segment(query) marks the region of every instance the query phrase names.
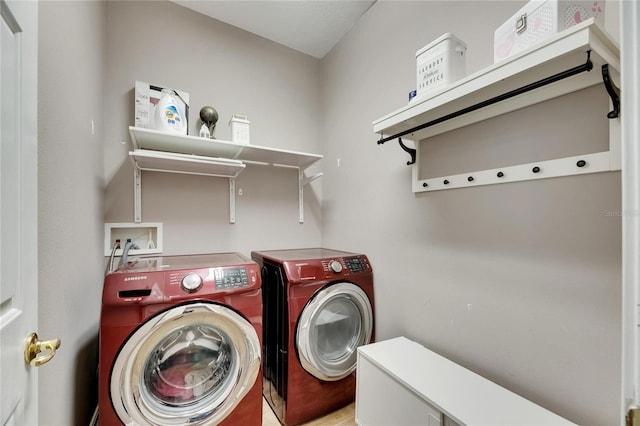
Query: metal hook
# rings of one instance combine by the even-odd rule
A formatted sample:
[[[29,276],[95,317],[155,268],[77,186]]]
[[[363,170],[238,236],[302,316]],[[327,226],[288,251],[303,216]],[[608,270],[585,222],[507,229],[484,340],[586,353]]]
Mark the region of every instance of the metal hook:
[[[618,94],[617,89],[611,80],[609,71],[608,64],[604,64],[602,67],[602,76],[605,87],[611,99],[613,106],[613,110],[608,113],[607,116],[610,120],[618,117],[620,112],[620,99]]]
[[[416,160],[416,149],[410,148],[405,145],[402,141],[401,136],[400,138],[399,136],[398,141],[402,149],[406,152],[411,155],[411,160],[407,162],[407,165],[410,165],[415,164]]]

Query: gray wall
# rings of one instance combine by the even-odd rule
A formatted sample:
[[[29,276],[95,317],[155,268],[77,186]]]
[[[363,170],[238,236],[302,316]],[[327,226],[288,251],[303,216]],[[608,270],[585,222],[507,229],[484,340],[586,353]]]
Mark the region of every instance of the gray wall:
[[[197,135],[200,126],[199,111],[205,105],[212,105],[220,115],[214,134],[217,139],[230,140],[229,121],[233,113],[246,115],[251,122],[251,144],[315,153],[321,153],[320,88],[320,64],[318,60],[169,2],[107,2],[107,54],[106,95],[107,125],[105,143],[106,197],[105,222],[133,222],[133,169],[127,154],[132,148],[127,126],[133,125],[133,88],[135,79],[185,91],[190,94],[190,134]],[[305,193],[305,223],[298,224],[298,187],[296,170],[250,165],[237,177],[236,186],[243,194],[236,197],[236,224],[229,224],[229,179],[150,172],[142,172],[142,208],[143,222],[163,222],[165,254],[238,251],[248,256],[251,250],[320,245],[320,213],[319,200],[320,182],[314,182]],[[320,167],[316,164],[308,174],[316,173]]]
[[[40,369],[40,424],[86,424],[95,397],[91,395],[103,267],[102,223],[133,221],[132,167],[127,155],[131,147],[127,127],[133,123],[133,83],[137,79],[190,92],[192,111],[190,134],[198,130],[197,113],[203,105],[213,105],[221,114],[215,137],[229,139],[228,121],[233,112],[249,116],[253,144],[325,154],[325,159],[311,171],[326,174],[305,193],[306,223],[298,224],[296,171],[251,165],[238,177],[237,224],[228,224],[228,188],[226,179],[143,172],[143,221],[165,223],[165,254],[232,251],[321,245],[368,253],[376,274],[377,339],[406,335],[485,376],[581,424],[616,424],[620,397],[620,218],[605,213],[620,211],[620,178],[617,172],[413,195],[406,154],[394,143],[378,147],[370,122],[402,106],[415,83],[415,52],[447,30],[468,43],[467,71],[475,72],[492,62],[492,31],[525,2],[378,2],[322,62],[167,2],[121,2],[40,2],[40,136],[39,217],[40,333],[61,336],[64,344],[52,367]],[[478,154],[463,130],[439,139],[442,147],[450,141]],[[571,110],[581,105],[582,95],[559,101]],[[505,124],[478,124],[484,135]],[[616,29],[615,2],[609,20]],[[602,134],[601,122],[587,132]],[[532,113],[545,123],[544,110]],[[96,121],[96,134],[91,136],[91,119]],[[526,129],[531,122],[518,118]],[[584,114],[600,114],[586,108]]]
[[[607,212],[621,211],[620,173],[609,173],[416,194],[411,193],[411,169],[405,165],[408,158],[395,141],[379,146],[371,122],[407,104],[407,93],[415,87],[415,52],[447,31],[468,43],[467,72],[472,73],[492,64],[493,31],[525,2],[377,2],[333,51],[323,59],[324,117],[325,131],[323,193],[323,245],[368,253],[374,269],[376,290],[377,339],[407,336],[522,395],[578,423],[588,425],[618,424],[620,396],[620,349],[621,221]],[[434,143],[422,142],[428,149],[422,163],[446,174],[501,166],[485,164],[524,139],[538,140],[537,156],[546,157],[556,144],[574,144],[584,134],[589,139],[571,155],[606,149],[606,98],[601,87],[558,100],[529,111],[522,111],[434,138]],[[616,34],[617,3],[608,4],[612,32]],[[540,150],[543,141],[553,142]],[[564,117],[572,123],[562,125]]]
[[[39,141],[38,213],[39,219],[39,325],[38,334],[45,339],[59,336],[63,343],[55,358],[47,365],[38,369],[40,425],[87,425],[97,400],[96,366],[98,325],[103,271],[102,243],[103,237],[103,174],[105,39],[105,4],[101,2],[58,2],[39,2],[39,108]],[[95,130],[92,135],[91,120],[95,121]]]

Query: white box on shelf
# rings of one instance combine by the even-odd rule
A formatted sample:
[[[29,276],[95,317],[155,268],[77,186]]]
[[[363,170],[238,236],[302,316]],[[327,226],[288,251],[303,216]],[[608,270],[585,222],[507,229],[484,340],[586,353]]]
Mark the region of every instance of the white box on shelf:
[[[229,123],[231,130],[231,138],[232,142],[243,144],[250,144],[250,122],[246,116],[234,114],[231,119]]]
[[[162,130],[155,124],[155,109],[162,95],[162,91],[165,87],[154,85],[140,81],[135,81],[134,92],[134,111],[135,127],[144,128],[155,130]],[[183,131],[184,135],[188,134],[189,113],[189,93],[182,91],[169,88],[176,93],[175,97],[180,114],[185,118],[185,125]]]
[[[434,93],[447,85],[464,77],[466,72],[466,44],[450,33],[446,33],[426,46],[416,52],[417,75],[417,88],[416,86],[417,97],[423,97]]]
[[[498,28],[494,31],[494,63],[511,56],[555,34],[592,17],[601,25],[604,26],[605,0],[532,0],[523,7]]]
[[[105,256],[110,256],[116,240],[120,240],[120,249],[116,250],[115,255],[120,257],[128,238],[140,248],[130,250],[128,255],[137,255],[162,253],[163,247],[163,232],[162,223],[105,223],[104,250]]]

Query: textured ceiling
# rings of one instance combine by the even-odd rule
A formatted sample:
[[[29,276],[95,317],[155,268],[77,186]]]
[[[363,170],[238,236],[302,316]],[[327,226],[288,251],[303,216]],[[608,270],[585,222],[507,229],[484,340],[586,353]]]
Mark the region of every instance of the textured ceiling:
[[[171,0],[178,4],[198,12],[317,58],[323,58],[375,1],[363,0],[299,0],[277,1],[266,0],[258,1],[245,0],[239,1]]]

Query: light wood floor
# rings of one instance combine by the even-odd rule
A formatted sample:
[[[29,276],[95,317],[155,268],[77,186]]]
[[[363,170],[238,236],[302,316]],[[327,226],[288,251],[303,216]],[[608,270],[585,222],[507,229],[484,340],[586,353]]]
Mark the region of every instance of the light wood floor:
[[[355,403],[353,403],[339,410],[317,419],[303,424],[305,426],[356,426],[355,417]],[[280,423],[267,402],[263,398],[263,426],[280,426]]]

